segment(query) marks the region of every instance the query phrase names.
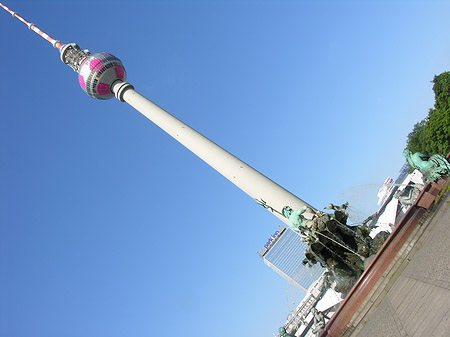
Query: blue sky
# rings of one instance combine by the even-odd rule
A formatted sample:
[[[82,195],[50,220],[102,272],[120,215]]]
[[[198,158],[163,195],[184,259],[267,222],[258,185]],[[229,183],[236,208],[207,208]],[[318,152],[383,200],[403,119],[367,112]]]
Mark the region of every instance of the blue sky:
[[[79,87],[75,72],[60,62],[57,50],[3,10],[0,14],[0,53],[3,65],[0,86],[0,335],[9,337],[96,336],[244,336],[249,337],[272,336],[302,296],[265,265],[256,253],[281,222],[124,102],[91,100]],[[75,42],[92,52],[106,51],[120,57],[136,90],[315,207],[349,201],[357,218],[363,219],[376,209],[376,192],[388,176],[395,178],[404,162],[402,154],[407,134],[433,105],[432,76],[448,70],[450,55],[448,1],[246,1],[5,1],[3,3],[63,43]]]

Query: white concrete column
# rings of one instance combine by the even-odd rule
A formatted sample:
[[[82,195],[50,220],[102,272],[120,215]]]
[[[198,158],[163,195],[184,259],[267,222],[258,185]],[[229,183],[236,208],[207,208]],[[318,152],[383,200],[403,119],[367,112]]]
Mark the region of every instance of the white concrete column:
[[[258,200],[263,200],[269,205],[280,212],[284,206],[289,205],[292,209],[297,209],[304,206],[312,207],[288,191],[222,148],[152,102],[135,91],[133,87],[127,82],[116,82],[113,87],[113,91],[119,100],[125,101],[195,154],[230,181],[251,197]],[[276,213],[272,213],[286,223],[288,220]]]

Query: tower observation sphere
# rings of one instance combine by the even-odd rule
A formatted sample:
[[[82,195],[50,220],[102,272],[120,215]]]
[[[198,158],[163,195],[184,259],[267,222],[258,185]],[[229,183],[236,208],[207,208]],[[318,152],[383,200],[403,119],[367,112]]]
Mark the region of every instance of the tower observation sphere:
[[[109,99],[115,96],[111,89],[114,82],[118,80],[124,81],[126,78],[126,73],[122,62],[116,57],[108,53],[95,53],[85,58],[80,65],[78,77],[79,83],[84,92],[86,92],[90,97],[98,99]]]

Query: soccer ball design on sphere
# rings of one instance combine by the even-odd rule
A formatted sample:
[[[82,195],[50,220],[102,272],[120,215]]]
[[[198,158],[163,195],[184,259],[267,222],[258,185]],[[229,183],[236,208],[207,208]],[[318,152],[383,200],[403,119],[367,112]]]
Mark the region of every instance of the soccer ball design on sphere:
[[[111,89],[114,82],[118,80],[124,81],[126,78],[125,70],[121,61],[116,57],[108,53],[96,53],[88,56],[80,65],[78,79],[81,87],[90,97],[98,99],[109,99],[115,96]]]

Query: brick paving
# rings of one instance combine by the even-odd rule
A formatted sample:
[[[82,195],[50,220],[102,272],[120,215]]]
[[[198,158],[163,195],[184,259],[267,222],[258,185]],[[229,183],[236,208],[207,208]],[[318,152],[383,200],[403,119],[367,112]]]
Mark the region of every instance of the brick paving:
[[[358,319],[353,318],[352,328],[343,335],[347,336],[370,337],[384,336],[389,337],[450,336],[450,200],[448,196],[442,203],[431,219],[427,219],[411,237],[409,243],[404,244],[410,248],[402,251],[392,263],[394,265],[383,276],[375,287],[379,289],[375,299],[366,298],[366,309],[360,312]]]

